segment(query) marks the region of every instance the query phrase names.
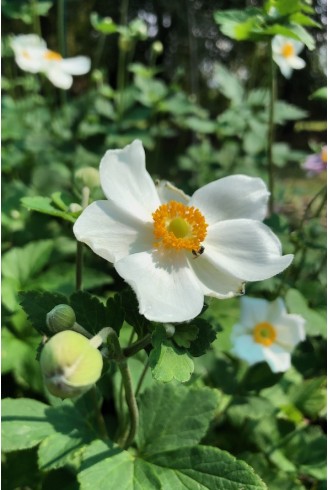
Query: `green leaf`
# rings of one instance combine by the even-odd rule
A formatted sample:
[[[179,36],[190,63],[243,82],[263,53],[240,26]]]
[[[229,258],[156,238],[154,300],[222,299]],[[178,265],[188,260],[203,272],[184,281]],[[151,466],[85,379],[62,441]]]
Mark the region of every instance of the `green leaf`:
[[[47,419],[46,413],[49,408],[48,406],[38,401],[25,398],[15,399],[6,398],[2,402],[2,450],[6,452],[30,448],[37,445],[46,437],[54,433],[55,430],[53,426]]]
[[[48,262],[54,247],[53,240],[44,240],[32,242],[21,248],[13,248],[3,256],[2,265],[2,273],[5,278],[11,278],[18,281],[21,288],[29,284],[28,283],[29,279],[39,273]]]
[[[174,342],[178,345],[176,346],[182,347],[189,348],[191,344],[192,341],[196,340],[199,330],[198,328],[195,324],[183,323],[175,326],[175,332],[173,338]]]
[[[326,329],[326,322],[324,318],[318,313],[314,310],[309,308],[306,300],[302,294],[298,290],[294,289],[288,289],[286,296],[286,304],[288,309],[290,313],[298,314],[304,317],[306,321],[305,327],[307,335],[314,335],[312,336],[320,335],[326,339],[327,334]]]
[[[194,364],[188,353],[174,346],[172,342],[166,338],[166,334],[163,327],[158,327],[153,335],[152,342],[154,346],[149,356],[149,361],[153,376],[157,381],[168,382],[172,381],[174,379],[181,382],[185,382],[189,380],[194,369]]]
[[[41,488],[41,475],[37,465],[37,457],[36,448],[33,448],[25,450],[3,454],[2,465],[3,470],[1,479],[3,488],[10,490],[26,488],[32,489],[35,488]]]
[[[213,73],[213,82],[218,85],[218,88],[223,95],[236,104],[242,103],[244,96],[244,89],[237,76],[235,75],[221,64],[219,63],[215,63]]]
[[[70,296],[70,303],[76,314],[77,322],[83,326],[88,331],[92,334],[96,334],[101,329],[107,326],[112,326],[111,317],[111,311],[96,297],[85,291],[77,291]],[[118,326],[117,319],[113,322],[113,328]]]
[[[213,341],[215,341],[218,331],[222,330],[221,326],[217,324],[215,330],[207,320],[200,318],[191,321],[189,325],[192,326],[196,326],[198,329],[198,334],[195,340],[191,341],[189,352],[193,357],[198,357],[204,355],[209,349]]]
[[[324,410],[326,405],[326,377],[319,377],[309,380],[305,380],[300,384],[296,384],[291,387],[288,394],[291,401],[302,413],[312,418],[316,418],[319,416],[320,412]]]
[[[196,132],[207,134],[212,133],[215,131],[217,126],[215,122],[208,120],[203,120],[196,117],[189,117],[185,119],[184,118],[183,124],[188,128]]]
[[[307,117],[308,113],[302,109],[294,105],[279,100],[275,104],[275,122],[278,124],[284,124],[286,121],[303,119],[303,118]]]
[[[84,403],[85,399],[92,396],[89,391],[82,397],[74,401],[67,400],[57,407],[49,407],[46,413],[47,419],[57,431],[42,441],[39,447],[38,454],[38,460],[40,469],[45,471],[58,468],[64,466],[77,456],[85,446],[97,437],[97,433],[96,428],[97,426],[94,415],[94,410]]]
[[[34,197],[25,197],[21,199],[22,205],[31,210],[57,217],[58,217],[71,222],[71,223],[75,223],[76,218],[74,217],[74,213],[70,213],[62,211],[55,207],[51,204],[52,200],[47,197],[37,196]]]
[[[139,308],[137,299],[135,293],[130,289],[126,289],[120,293],[121,296],[122,306],[125,312],[125,319],[136,331],[139,337],[143,337],[148,331],[148,329],[151,324],[152,323],[139,313]]]
[[[155,384],[140,397],[140,423],[137,438],[137,443],[140,453],[148,457],[153,454],[196,444],[205,436],[219,402],[219,392],[209,388],[193,388],[168,384]]]
[[[94,441],[86,450],[83,455],[83,460],[78,478],[81,485],[81,490],[92,490],[96,488],[100,490],[108,490],[108,481],[115,488],[129,490],[197,490],[204,488],[211,490],[265,490],[266,486],[247,464],[237,460],[229,454],[216,448],[202,446],[190,448],[185,448],[165,453],[155,455],[150,459],[144,460],[118,448],[100,441]]]
[[[262,10],[257,8],[247,8],[243,10],[232,10],[218,11],[214,13],[214,19],[221,27],[221,32],[231,38],[238,40],[245,40],[253,38],[253,31],[257,31],[260,32],[264,21]]]
[[[117,27],[118,27],[113,20],[109,17],[102,17],[97,14],[98,13],[92,12],[90,16],[90,20],[92,27],[103,34],[108,35],[112,34],[117,32]]]
[[[312,100],[313,99],[323,99],[327,100],[327,87],[322,87],[313,92],[309,98]]]
[[[25,291],[19,293],[20,303],[21,305],[35,329],[43,335],[51,336],[53,333],[48,328],[46,322],[46,314],[59,304],[69,304],[68,299],[63,295],[56,293],[52,293],[44,291]]]

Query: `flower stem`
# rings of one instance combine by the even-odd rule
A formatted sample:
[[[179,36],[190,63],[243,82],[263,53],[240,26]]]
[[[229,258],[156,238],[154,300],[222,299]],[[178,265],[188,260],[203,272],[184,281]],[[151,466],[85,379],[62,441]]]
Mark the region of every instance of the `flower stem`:
[[[130,357],[132,356],[144,348],[151,343],[151,334],[147,334],[147,335],[130,346],[126,347],[123,351],[125,357]]]
[[[139,393],[143,382],[145,378],[146,374],[150,364],[149,361],[149,359],[147,359],[147,360],[144,367],[139,379],[136,389],[135,394],[136,398]]]
[[[95,407],[96,407],[96,416],[99,433],[102,437],[104,439],[108,439],[108,435],[107,430],[103,416],[101,412],[100,407],[98,402],[97,391],[95,384],[92,388],[92,395]]]
[[[124,355],[122,350],[116,333],[110,326],[108,329],[108,348],[111,349],[112,358],[116,361],[120,370],[122,376],[126,400],[129,411],[130,419],[130,424],[119,439],[118,444],[125,449],[131,445],[135,437],[138,426],[139,418],[139,413],[138,408],[134,394],[131,376],[126,357]]]
[[[40,18],[37,13],[37,1],[35,0],[31,0],[31,2],[33,13],[33,21],[34,29],[36,33],[39,37],[42,37],[41,27]]]
[[[268,179],[270,195],[269,200],[269,211],[271,215],[274,211],[274,175],[273,154],[274,132],[274,107],[276,96],[276,75],[275,64],[273,58],[271,39],[269,42],[270,68],[270,94],[269,109],[268,132],[268,149],[267,153],[268,157]]]
[[[83,243],[78,241],[77,243],[76,264],[76,290],[80,290],[82,289],[83,277]],[[84,187],[82,190],[82,200],[81,204],[83,209],[87,207],[89,200],[90,193],[90,189],[88,187]]]

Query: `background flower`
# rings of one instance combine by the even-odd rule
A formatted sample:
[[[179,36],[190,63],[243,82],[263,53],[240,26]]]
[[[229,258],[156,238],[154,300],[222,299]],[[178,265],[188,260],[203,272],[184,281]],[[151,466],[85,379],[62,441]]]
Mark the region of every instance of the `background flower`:
[[[309,176],[321,174],[323,172],[327,170],[327,146],[324,146],[321,151],[320,153],[310,155],[306,160],[303,165],[303,169],[307,171]]]
[[[278,35],[273,38],[272,42],[272,46],[273,58],[279,67],[281,72],[286,78],[290,78],[292,73],[293,69],[303,69],[306,65],[305,61],[301,58],[297,56],[302,50],[304,46],[301,42],[296,40],[279,35]]]
[[[240,323],[234,325],[232,332],[233,352],[236,356],[252,365],[263,361],[267,362],[273,372],[282,372],[287,370],[291,364],[291,354],[294,348],[297,344],[305,339],[304,318],[299,315],[291,314],[287,313],[283,300],[279,298],[272,302],[269,302],[263,299],[251,298],[244,296],[241,300],[241,316]]]
[[[48,79],[57,87],[63,89],[69,89],[73,82],[73,75],[81,75],[85,74],[90,70],[91,64],[90,58],[83,56],[79,56],[65,59],[58,53],[48,49],[45,41],[35,34],[21,35],[12,38],[11,45],[15,55],[15,60],[18,66],[25,71],[33,73],[41,72],[45,74]]]
[[[188,202],[188,196],[172,186],[159,185],[157,189],[145,168],[145,156],[142,143],[137,140],[122,150],[109,150],[102,159],[100,166],[100,178],[103,190],[108,200],[94,202],[84,210],[74,225],[74,233],[78,240],[88,244],[94,252],[115,265],[116,270],[134,290],[138,298],[140,312],[150,320],[179,322],[189,320],[198,315],[203,307],[204,295],[212,296],[221,299],[243,294],[245,281],[256,281],[266,279],[279,273],[291,263],[292,255],[281,256],[281,243],[267,226],[261,223],[266,213],[268,194],[265,184],[261,179],[238,175],[227,177],[208,184],[196,191]]]

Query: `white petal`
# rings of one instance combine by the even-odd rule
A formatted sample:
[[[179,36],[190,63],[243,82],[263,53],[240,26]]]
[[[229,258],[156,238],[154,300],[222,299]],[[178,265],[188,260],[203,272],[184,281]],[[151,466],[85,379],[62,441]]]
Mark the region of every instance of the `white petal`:
[[[118,206],[144,221],[152,222],[152,213],[160,206],[160,201],[153,182],[145,167],[145,153],[141,141],[136,140],[132,143],[121,150],[111,150],[107,151],[100,164],[100,179],[103,190],[107,198],[113,200]]]
[[[44,51],[37,50],[31,49],[30,49],[17,53],[15,60],[18,66],[23,70],[28,72],[35,73],[42,71],[42,70],[45,65],[42,56]]]
[[[89,72],[91,67],[91,62],[90,58],[83,56],[79,56],[75,57],[63,59],[59,62],[61,66],[62,70],[69,74],[74,75],[83,75]]]
[[[281,245],[278,239],[267,226],[258,221],[242,219],[235,220],[223,221],[209,227],[207,236],[204,242],[205,249],[222,268],[233,275],[240,278],[245,281],[254,281],[267,279],[281,272],[290,265],[294,255],[281,256]]]
[[[286,38],[280,35],[276,35],[272,40],[272,50],[275,52],[280,53],[281,51],[282,46],[286,43]]]
[[[77,239],[82,242],[87,244],[95,253],[110,262],[114,262],[132,253],[138,252],[152,248],[152,243],[154,239],[152,229],[144,223],[140,222],[132,216],[128,215],[109,201],[96,201],[89,205],[82,213],[74,224],[73,231]]]
[[[253,329],[257,323],[266,321],[268,316],[269,302],[264,299],[260,298],[253,298],[245,296],[241,298],[241,323],[249,329]]]
[[[290,56],[289,62],[290,66],[294,69],[303,69],[306,65],[305,61],[302,58],[295,56],[291,57]]]
[[[11,45],[12,49],[16,52],[16,51],[28,49],[33,48],[46,48],[46,42],[41,38],[37,35],[33,34],[28,34],[26,35],[20,35],[16,36],[11,39]]]
[[[190,196],[186,195],[183,191],[176,187],[168,181],[164,180],[160,180],[156,182],[156,189],[160,199],[161,203],[166,203],[172,200],[183,203],[187,206],[190,200]]]
[[[192,268],[201,284],[203,292],[207,296],[212,296],[221,299],[233,297],[244,293],[244,282],[239,278],[227,272],[214,262],[206,251],[200,256],[196,258],[192,258],[188,259],[190,267]]]
[[[287,314],[286,308],[284,302],[282,298],[278,298],[272,302],[268,303],[268,309],[267,313],[266,320],[273,325],[277,325],[285,314]]]
[[[274,55],[273,58],[279,67],[281,72],[285,78],[290,78],[292,74],[292,69],[286,58],[283,57],[278,55]]]
[[[204,297],[197,280],[189,266],[183,253],[165,254],[144,252],[128,256],[115,263],[116,270],[134,290],[138,299],[140,313],[150,320],[162,322],[181,322],[189,320],[197,316],[202,309]]]
[[[53,85],[57,87],[65,90],[70,88],[73,82],[73,79],[71,75],[66,73],[61,69],[59,64],[57,63],[51,63],[47,68],[46,72],[45,73],[47,77],[51,82]]]
[[[275,324],[275,328],[277,333],[276,343],[286,350],[291,352],[297,344],[305,340],[305,319],[299,315],[286,313],[286,314],[282,316],[279,323]]]
[[[271,369],[274,373],[287,371],[291,365],[291,356],[289,352],[287,352],[282,348],[276,344],[272,344],[271,346],[263,349],[264,357]]]
[[[295,53],[296,55],[300,53],[303,49],[304,48],[304,44],[301,42],[293,39],[290,41],[292,41],[294,48]]]
[[[269,193],[262,179],[250,177],[243,175],[236,175],[226,177],[210,183],[204,186],[195,192],[191,198],[189,205],[197,207],[202,212],[205,217],[207,224],[211,224],[221,220],[240,218],[248,218],[258,220],[263,220],[267,210],[267,204]]]
[[[258,343],[254,342],[252,335],[239,335],[241,336],[232,338],[233,343],[233,347],[231,352],[241,359],[246,361],[251,365],[265,360],[264,355],[264,349],[262,345]]]

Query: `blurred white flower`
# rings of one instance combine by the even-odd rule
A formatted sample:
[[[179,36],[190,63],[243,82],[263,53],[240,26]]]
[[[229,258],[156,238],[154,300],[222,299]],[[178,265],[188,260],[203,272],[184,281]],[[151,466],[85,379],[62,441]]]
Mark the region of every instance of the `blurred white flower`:
[[[231,338],[233,343],[233,347],[232,351],[237,357],[246,361],[251,365],[264,361],[268,363],[273,372],[284,372],[291,366],[291,354],[294,348],[297,344],[305,339],[305,319],[299,315],[287,313],[283,300],[279,298],[272,302],[269,302],[263,299],[252,298],[244,296],[241,300],[241,317],[240,322],[233,327]]]
[[[107,151],[100,164],[100,179],[103,190],[108,200],[95,201],[85,209],[75,223],[73,231],[78,240],[89,245],[94,252],[115,265],[116,270],[134,290],[139,302],[139,310],[147,319],[163,322],[169,321],[180,322],[189,320],[197,316],[203,307],[204,295],[212,296],[221,299],[243,294],[245,281],[256,281],[266,279],[279,273],[291,263],[293,255],[281,256],[281,245],[277,237],[261,221],[265,217],[269,192],[261,179],[240,175],[231,176],[213,182],[197,190],[190,198],[171,184],[166,182],[155,185],[145,167],[145,153],[141,142],[136,140],[123,149]]]
[[[15,60],[17,64],[22,70],[34,73],[40,72],[44,73],[51,82],[57,87],[63,89],[69,89],[73,83],[73,79],[72,75],[81,75],[85,74],[90,70],[91,64],[90,58],[84,56],[80,56],[64,59],[59,53],[49,50],[44,40],[38,36],[33,34],[21,35],[12,38],[11,45],[15,55]]]
[[[305,61],[301,58],[297,56],[300,53],[304,46],[304,44],[299,41],[286,37],[280,35],[276,35],[272,40],[272,46],[273,58],[276,63],[279,67],[281,72],[286,78],[290,78],[292,73],[293,69],[303,69],[306,65]]]

